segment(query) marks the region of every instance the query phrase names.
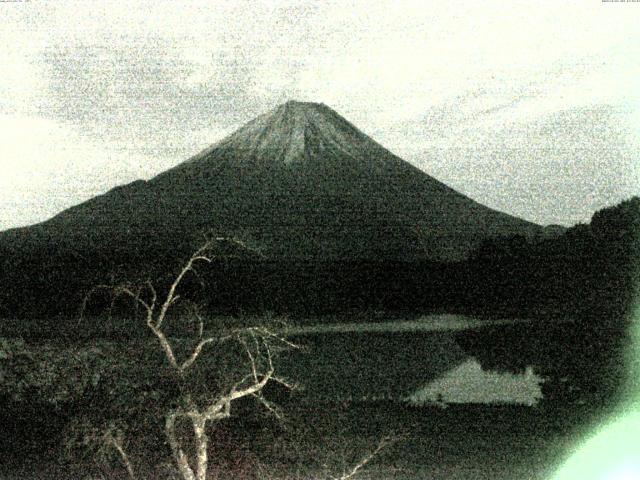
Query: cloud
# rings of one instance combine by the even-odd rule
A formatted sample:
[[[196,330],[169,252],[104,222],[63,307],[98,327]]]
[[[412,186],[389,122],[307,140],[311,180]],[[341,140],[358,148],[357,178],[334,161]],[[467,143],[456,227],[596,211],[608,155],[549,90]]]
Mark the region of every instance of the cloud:
[[[425,108],[417,121],[399,121],[379,130],[375,136],[397,153],[437,178],[486,205],[544,224],[552,223],[571,224],[588,221],[595,210],[640,193],[640,164],[637,153],[640,142],[639,104],[628,98],[629,84],[633,72],[640,74],[640,67],[632,62],[616,77],[611,70],[621,72],[621,60],[614,55],[606,62],[586,56],[556,63],[526,75],[513,73],[508,81],[490,81]]]
[[[295,71],[305,67],[316,36],[298,18],[315,14],[316,6],[285,3],[273,6],[268,3],[222,4],[213,10],[198,2],[181,2],[181,8],[165,3],[148,7],[156,16],[150,18],[148,10],[133,7],[124,14],[121,3],[120,8],[106,9],[102,3],[95,8],[80,3],[72,21],[62,15],[69,9],[52,7],[44,15],[48,21],[46,34],[40,25],[35,25],[34,43],[40,43],[34,54],[42,78],[46,79],[46,92],[34,100],[37,115],[68,123],[105,142],[116,142],[135,151],[183,160],[219,138],[213,135],[203,145],[193,132],[226,133],[277,104],[299,95]]]
[[[196,83],[188,83],[188,79],[197,68],[160,39],[152,39],[134,46],[112,48],[82,45],[45,51],[44,64],[49,82],[49,95],[41,99],[39,110],[41,116],[73,124],[94,136],[108,142],[116,141],[163,156],[185,154],[185,148],[193,148],[190,140],[194,131],[210,128],[223,129],[244,120],[248,111],[252,113],[263,107],[262,102],[255,98],[244,78],[251,66],[230,62],[218,76],[226,79],[212,78]],[[186,145],[174,151],[173,145]]]
[[[417,149],[408,157],[441,180],[485,204],[543,224],[554,223],[571,224],[588,221],[595,210],[640,193],[640,165],[635,134],[631,126],[633,111],[620,106],[605,105],[579,107],[541,114],[532,119],[527,118],[503,123],[473,123],[452,125],[445,137],[433,140],[421,150]]]

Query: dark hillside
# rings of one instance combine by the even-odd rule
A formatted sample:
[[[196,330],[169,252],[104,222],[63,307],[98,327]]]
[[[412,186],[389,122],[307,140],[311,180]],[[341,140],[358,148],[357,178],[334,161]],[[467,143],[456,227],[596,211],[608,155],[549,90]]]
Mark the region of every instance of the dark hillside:
[[[481,205],[450,188],[389,152],[331,109],[322,104],[288,102],[246,124],[236,132],[187,161],[151,179],[121,186],[65,211],[44,223],[0,233],[0,282],[10,288],[7,307],[12,314],[69,315],[85,291],[93,285],[111,279],[157,278],[166,274],[197,246],[205,232],[238,239],[260,252],[269,262],[255,266],[240,265],[236,278],[261,283],[251,275],[268,275],[277,265],[275,277],[288,276],[306,282],[317,270],[323,278],[335,277],[341,289],[335,293],[325,280],[308,288],[327,292],[330,308],[346,299],[350,305],[360,307],[389,286],[383,281],[360,299],[352,300],[353,287],[369,272],[391,271],[393,291],[399,291],[399,284],[407,282],[403,264],[436,264],[464,258],[485,239],[517,234],[530,238],[544,235],[541,227]],[[239,305],[234,301],[224,301],[229,308],[290,308],[292,302],[316,303],[304,295],[299,299],[274,300],[267,286],[261,298]],[[400,299],[391,307],[402,307],[407,301]],[[425,296],[413,286],[408,290]]]
[[[457,312],[497,317],[548,317],[572,315],[596,319],[617,317],[625,311],[631,299],[638,248],[638,198],[595,213],[591,225],[578,225],[567,230],[557,226],[540,227],[484,207],[397,158],[325,105],[290,102],[253,120],[235,133],[187,161],[153,179],[122,186],[64,212],[42,224],[0,233],[0,281],[4,286],[0,304],[2,315],[18,317],[76,316],[85,293],[97,283],[154,280],[161,288],[200,242],[204,233],[238,238],[259,254],[220,246],[220,260],[201,272],[206,285],[205,295],[210,311],[231,314],[272,312],[317,315],[349,311]],[[201,296],[203,288],[195,282],[184,286]]]

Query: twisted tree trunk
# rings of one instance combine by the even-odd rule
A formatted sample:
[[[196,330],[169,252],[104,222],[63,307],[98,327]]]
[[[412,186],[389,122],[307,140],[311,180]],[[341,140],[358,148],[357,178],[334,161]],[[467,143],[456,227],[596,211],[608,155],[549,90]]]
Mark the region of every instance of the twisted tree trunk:
[[[165,433],[168,441],[177,467],[183,479],[184,480],[196,480],[193,470],[189,464],[188,459],[181,446],[175,432],[175,422],[178,417],[178,413],[171,413],[166,417],[165,429]]]
[[[196,480],[206,480],[206,476],[208,464],[207,450],[208,444],[208,437],[206,433],[206,418],[201,415],[193,416],[192,419],[195,441],[196,451]]]

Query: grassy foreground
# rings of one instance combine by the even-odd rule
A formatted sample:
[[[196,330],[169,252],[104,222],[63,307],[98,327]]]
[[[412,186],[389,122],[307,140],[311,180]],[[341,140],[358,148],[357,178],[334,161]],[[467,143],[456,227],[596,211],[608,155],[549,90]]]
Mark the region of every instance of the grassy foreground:
[[[306,403],[291,398],[282,405],[286,415],[284,421],[275,421],[246,404],[241,407],[254,413],[235,417],[213,429],[211,437],[212,478],[261,479],[316,479],[338,477],[374,449],[382,437],[393,436],[398,440],[380,452],[359,474],[359,478],[398,479],[452,479],[469,480],[492,479],[546,479],[569,456],[580,433],[598,422],[600,413],[586,406],[568,405],[542,405],[536,408],[497,406],[460,406],[443,409],[428,407],[417,408],[395,402],[365,403]],[[48,479],[86,478],[125,479],[125,472],[115,459],[106,467],[98,467],[91,457],[75,463],[62,463],[59,458],[65,414],[35,424],[27,414],[23,417],[2,418],[6,427],[1,446],[4,460],[0,469],[1,478]],[[147,430],[131,442],[132,459],[139,471],[149,478],[171,478],[168,470],[161,465],[167,446],[153,444],[154,432]]]
[[[284,420],[275,420],[250,399],[238,405],[232,417],[211,428],[211,478],[260,479],[336,479],[374,449],[382,438],[394,437],[397,441],[380,452],[359,474],[358,478],[385,479],[547,479],[571,453],[581,435],[596,425],[606,416],[602,402],[593,401],[597,396],[551,396],[536,407],[472,405],[450,406],[445,409],[433,407],[415,407],[396,401],[339,401],[273,391],[284,414]],[[63,444],[69,421],[78,414],[77,405],[94,408],[102,396],[87,400],[87,392],[108,388],[107,377],[93,378],[93,362],[103,362],[111,369],[110,359],[121,358],[127,372],[133,364],[153,366],[158,349],[146,339],[102,342],[71,346],[58,341],[29,342],[18,366],[32,375],[31,384],[23,386],[18,375],[14,380],[21,393],[20,404],[1,398],[0,422],[5,434],[0,437],[0,478],[33,479],[126,479],[126,473],[116,456],[98,464],[92,455],[63,456]],[[518,361],[544,360],[550,365],[563,366],[561,376],[580,370],[593,381],[595,374],[585,368],[584,358],[593,358],[593,353],[574,340],[571,350],[562,339],[576,328],[564,323],[552,336],[548,326],[536,328],[524,325],[459,332],[416,333],[315,335],[304,337],[303,369],[312,369],[314,364],[328,364],[331,370],[347,371],[341,350],[357,351],[354,373],[377,370],[382,361],[396,372],[414,372],[436,360],[458,359],[451,346],[462,346],[462,353],[477,355],[491,366],[492,358],[509,359],[509,351],[518,352]],[[128,437],[127,447],[140,478],[172,479],[166,464],[170,454],[157,425],[142,425]],[[59,402],[55,409],[32,402],[34,388]],[[210,372],[218,362],[212,357],[202,368]],[[40,384],[40,372],[49,376],[51,381]],[[78,376],[74,379],[62,374],[73,370]],[[487,346],[497,347],[497,351],[485,351]],[[411,381],[395,378],[394,384]],[[8,351],[17,352],[15,344]],[[139,380],[132,371],[133,381]]]

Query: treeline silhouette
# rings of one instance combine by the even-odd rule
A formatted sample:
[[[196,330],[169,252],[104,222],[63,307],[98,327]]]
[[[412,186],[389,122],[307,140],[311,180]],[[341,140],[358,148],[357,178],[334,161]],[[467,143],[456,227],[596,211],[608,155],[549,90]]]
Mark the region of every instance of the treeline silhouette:
[[[468,260],[455,263],[354,260],[329,261],[268,259],[222,244],[217,260],[198,269],[199,275],[185,283],[183,295],[200,300],[210,314],[260,314],[266,312],[307,316],[373,311],[416,313],[444,312],[470,314],[487,317],[552,318],[571,316],[594,319],[622,317],[630,306],[637,277],[640,223],[640,198],[634,198],[595,213],[590,224],[579,224],[552,238],[532,240],[517,236],[486,240]],[[151,278],[161,291],[169,285],[172,278],[197,245],[186,241],[176,247],[146,251],[102,245],[91,253],[42,244],[25,252],[0,245],[0,316],[29,319],[76,317],[87,293],[96,284],[137,283]],[[102,306],[97,299],[92,308],[97,312],[107,304],[104,298]]]
[[[510,238],[486,243],[467,264],[473,283],[472,302],[481,310],[548,320],[543,323],[492,328],[466,332],[457,336],[458,343],[468,352],[476,356],[484,368],[522,372],[527,365],[536,365],[540,373],[548,377],[543,390],[546,399],[570,400],[579,398],[591,405],[605,405],[620,398],[626,377],[632,337],[632,326],[640,268],[640,198],[634,197],[614,207],[602,209],[594,214],[589,224],[576,225],[560,236],[533,245],[520,238]]]
[[[640,198],[634,197],[614,207],[602,209],[594,214],[590,224],[577,224],[558,237],[531,243],[520,237],[511,237],[485,242],[467,264],[473,290],[469,295],[476,306],[487,311],[520,314],[527,316],[551,316],[572,314],[576,316],[605,317],[624,314],[630,305],[636,284],[640,246]]]

